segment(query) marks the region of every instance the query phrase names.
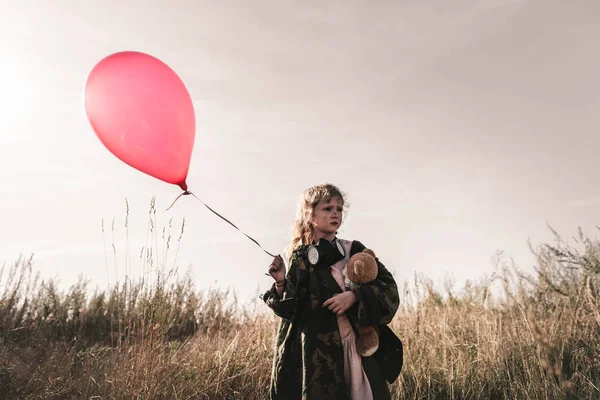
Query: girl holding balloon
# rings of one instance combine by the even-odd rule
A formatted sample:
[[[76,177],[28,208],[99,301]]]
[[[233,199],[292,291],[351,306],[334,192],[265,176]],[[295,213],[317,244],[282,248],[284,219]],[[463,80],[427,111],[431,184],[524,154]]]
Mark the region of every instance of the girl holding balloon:
[[[376,280],[346,291],[342,269],[349,257],[365,249],[360,242],[337,239],[336,234],[341,224],[345,203],[343,195],[337,187],[326,184],[312,187],[305,191],[301,201],[290,248],[289,269],[286,274],[283,260],[279,255],[274,259],[268,271],[276,283],[261,297],[281,320],[278,330],[270,391],[272,399],[343,399],[378,400],[391,398],[386,383],[396,380],[402,364],[402,348],[399,340],[387,326],[399,306],[397,286],[391,274],[378,260],[378,275]],[[101,60],[90,73],[85,85],[85,108],[88,119],[97,136],[110,152],[127,164],[147,174],[180,187],[186,195],[193,195],[215,214],[239,230],[235,225],[215,211],[189,191],[186,180],[195,139],[195,114],[191,97],[181,79],[162,61],[141,52],[126,51],[113,54]],[[357,354],[355,332],[359,326],[379,325],[379,348],[373,355],[366,357]],[[261,248],[260,244],[244,233]]]
[[[373,281],[347,291],[341,271],[350,256],[366,248],[360,241],[348,241],[337,238],[337,232],[342,222],[345,203],[343,193],[334,184],[315,185],[306,190],[301,198],[295,223],[293,237],[289,247],[289,268],[286,273],[283,259],[279,256],[275,257],[268,271],[275,281],[271,288],[261,296],[265,302],[281,320],[278,327],[270,390],[270,399],[355,399],[368,400],[391,399],[386,380],[394,381],[399,372],[398,361],[386,353],[400,342],[386,325],[391,321],[399,305],[399,297],[396,283],[390,272],[378,261],[378,277]],[[366,357],[359,355],[356,348],[356,329],[365,325],[379,325],[387,335],[380,335],[379,349],[374,355]]]

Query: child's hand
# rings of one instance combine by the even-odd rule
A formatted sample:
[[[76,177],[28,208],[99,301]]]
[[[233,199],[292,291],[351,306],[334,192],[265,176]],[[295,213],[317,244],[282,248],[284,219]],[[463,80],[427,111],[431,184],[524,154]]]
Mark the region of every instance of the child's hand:
[[[328,307],[330,311],[340,315],[344,314],[357,300],[356,295],[351,291],[346,291],[336,295],[327,300],[323,303],[323,307]]]
[[[268,274],[271,275],[276,282],[282,282],[285,278],[285,266],[282,256],[278,255],[274,258],[273,262],[269,265]]]

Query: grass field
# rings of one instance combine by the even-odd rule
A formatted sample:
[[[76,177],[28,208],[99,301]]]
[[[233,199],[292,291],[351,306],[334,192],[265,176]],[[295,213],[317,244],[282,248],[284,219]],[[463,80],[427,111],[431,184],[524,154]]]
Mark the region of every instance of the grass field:
[[[32,260],[24,258],[3,267],[0,276],[0,399],[260,399],[265,395],[269,382],[276,318],[269,314],[259,299],[254,304],[238,304],[233,293],[224,290],[198,291],[190,278],[159,275],[151,284],[143,282],[120,284],[104,291],[90,292],[84,281],[61,292],[52,281],[43,282],[38,278]],[[400,377],[391,387],[394,399],[600,399],[600,242],[580,234],[573,242],[565,243],[557,236],[556,244],[539,246],[537,271],[526,275],[500,258],[497,264],[498,273],[466,284],[460,291],[435,287],[426,277],[415,277],[413,282],[399,282],[402,304],[391,325],[405,345],[405,364]]]

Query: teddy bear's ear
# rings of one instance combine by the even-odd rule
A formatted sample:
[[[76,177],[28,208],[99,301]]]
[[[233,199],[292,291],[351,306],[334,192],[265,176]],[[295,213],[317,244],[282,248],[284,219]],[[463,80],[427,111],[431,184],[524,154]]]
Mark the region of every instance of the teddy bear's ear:
[[[369,254],[374,258],[376,258],[376,256],[373,250],[369,249],[365,249],[364,251],[363,249],[363,252]]]

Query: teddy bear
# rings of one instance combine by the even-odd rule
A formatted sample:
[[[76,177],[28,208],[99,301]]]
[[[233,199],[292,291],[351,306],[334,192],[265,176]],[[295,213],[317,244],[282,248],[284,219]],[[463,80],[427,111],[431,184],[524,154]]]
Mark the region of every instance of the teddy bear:
[[[370,282],[376,279],[378,272],[378,267],[374,251],[370,249],[366,249],[361,252],[354,254],[349,260],[346,269],[347,278],[355,288],[361,284]],[[358,328],[359,337],[357,343],[357,352],[363,356],[370,356],[376,352],[379,346],[379,334],[376,326],[368,325],[370,326],[363,326]]]

